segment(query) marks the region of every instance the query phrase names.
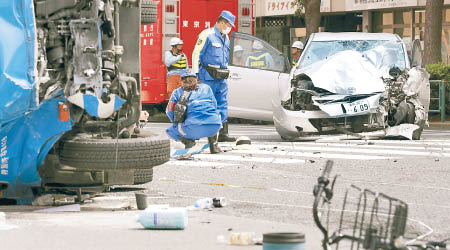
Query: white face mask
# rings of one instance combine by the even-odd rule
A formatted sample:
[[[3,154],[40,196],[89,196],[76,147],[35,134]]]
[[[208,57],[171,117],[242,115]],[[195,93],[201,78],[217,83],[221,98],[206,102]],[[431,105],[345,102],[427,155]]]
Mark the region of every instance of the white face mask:
[[[231,27],[228,27],[221,32],[226,35],[230,33],[231,29]]]

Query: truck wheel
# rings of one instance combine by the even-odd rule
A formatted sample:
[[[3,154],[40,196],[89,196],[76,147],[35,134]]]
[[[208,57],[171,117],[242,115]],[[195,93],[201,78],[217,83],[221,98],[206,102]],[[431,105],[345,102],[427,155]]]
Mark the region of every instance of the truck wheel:
[[[152,0],[142,0],[141,5],[141,24],[144,25],[154,23],[157,21],[157,5],[158,3]]]
[[[136,169],[134,173],[134,185],[144,184],[152,181],[153,179],[153,169]]]
[[[94,138],[87,135],[83,136],[78,135],[77,137],[62,141],[60,145],[60,162],[65,165],[81,169],[99,170],[118,169],[148,169],[166,162],[170,160],[170,143],[168,139],[150,136],[144,137],[121,139],[118,140],[110,138]],[[116,164],[116,149],[117,151],[117,167]]]

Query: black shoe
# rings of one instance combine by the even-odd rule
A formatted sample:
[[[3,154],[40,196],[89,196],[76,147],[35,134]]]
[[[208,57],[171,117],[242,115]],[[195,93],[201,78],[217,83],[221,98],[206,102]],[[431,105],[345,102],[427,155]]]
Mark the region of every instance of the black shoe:
[[[217,140],[217,135],[215,135],[211,137],[208,137],[208,142],[210,146],[210,153],[213,154],[221,153],[222,151],[219,146]]]
[[[232,137],[229,136],[228,131],[228,124],[229,123],[225,122],[219,132],[218,141],[221,142],[232,142],[236,141],[236,138]]]
[[[185,145],[185,149],[191,148],[195,146],[196,142],[195,144],[195,140],[185,138],[181,137],[179,138],[181,142]]]

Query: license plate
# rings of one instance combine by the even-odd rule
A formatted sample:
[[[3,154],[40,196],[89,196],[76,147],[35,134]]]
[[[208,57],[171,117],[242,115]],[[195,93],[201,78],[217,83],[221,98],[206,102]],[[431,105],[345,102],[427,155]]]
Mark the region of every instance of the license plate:
[[[356,114],[368,112],[370,108],[369,102],[366,100],[361,100],[350,103],[347,103],[343,104],[348,115],[349,114]]]

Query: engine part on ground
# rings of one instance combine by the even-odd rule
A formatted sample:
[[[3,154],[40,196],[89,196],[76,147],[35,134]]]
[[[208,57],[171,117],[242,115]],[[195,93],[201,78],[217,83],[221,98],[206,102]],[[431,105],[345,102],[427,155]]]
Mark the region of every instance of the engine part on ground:
[[[78,136],[72,139],[68,139],[60,141],[60,152],[59,154],[61,163],[65,165],[82,169],[110,170],[113,169],[143,169],[148,168],[165,163],[170,159],[170,144],[169,140],[151,136],[126,139],[99,138],[85,137]]]
[[[152,0],[142,0],[141,5],[141,24],[144,25],[148,24],[155,23],[157,19],[157,4],[159,3]]]

